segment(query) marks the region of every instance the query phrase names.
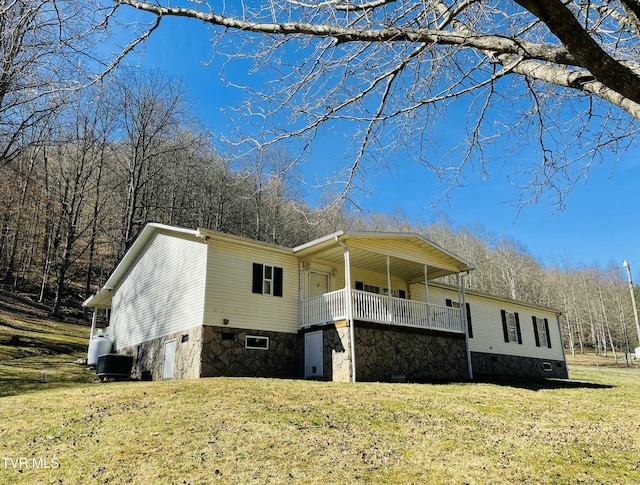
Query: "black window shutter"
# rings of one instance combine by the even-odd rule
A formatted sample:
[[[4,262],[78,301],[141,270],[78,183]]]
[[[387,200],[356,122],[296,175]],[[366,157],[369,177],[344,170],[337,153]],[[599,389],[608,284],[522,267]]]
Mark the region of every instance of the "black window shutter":
[[[465,302],[466,314],[468,330],[468,334],[469,338],[473,338],[472,318],[471,317],[470,304]]]
[[[516,325],[517,338],[518,344],[522,344],[521,327],[520,329],[519,314],[516,312],[514,313]]]
[[[258,293],[262,294],[263,290],[262,286],[263,284],[263,264],[253,263],[253,274],[252,293]]]
[[[537,318],[534,316],[532,316],[533,327],[535,340],[535,343],[537,347],[540,347],[540,340],[537,327]]]
[[[509,334],[507,326],[506,317],[506,312],[505,310],[501,310],[502,325],[503,329],[504,339],[505,342],[509,342]]]
[[[452,304],[452,300],[450,299],[446,299],[446,305],[447,307],[451,307],[453,306]]]
[[[551,338],[549,330],[549,326],[548,319],[545,318],[544,320],[546,335],[548,348],[550,348],[552,347],[551,342]]]
[[[279,267],[274,267],[274,281],[273,296],[283,297],[283,269]]]
[[[358,290],[363,291],[364,285],[363,287],[363,282],[357,281],[355,283],[355,289]]]

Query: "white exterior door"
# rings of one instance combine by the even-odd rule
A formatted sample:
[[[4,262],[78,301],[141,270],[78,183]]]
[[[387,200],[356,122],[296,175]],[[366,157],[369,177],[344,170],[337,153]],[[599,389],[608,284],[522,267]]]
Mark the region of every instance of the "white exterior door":
[[[323,377],[323,331],[316,331],[305,334],[305,377]]]
[[[308,297],[310,298],[324,294],[329,292],[329,273],[317,272],[313,271],[309,273],[309,292]]]
[[[162,379],[173,379],[174,375],[175,360],[176,346],[176,340],[170,340],[165,342],[164,346],[164,350],[162,372]]]

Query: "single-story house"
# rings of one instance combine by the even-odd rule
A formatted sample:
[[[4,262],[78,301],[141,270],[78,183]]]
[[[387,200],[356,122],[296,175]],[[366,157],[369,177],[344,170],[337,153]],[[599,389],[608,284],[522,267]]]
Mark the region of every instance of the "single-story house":
[[[193,230],[151,223],[146,226],[101,289],[83,303],[90,309],[108,309],[107,337],[112,341],[114,352],[133,356],[133,377],[158,379],[218,376],[252,376],[324,379],[338,381],[411,381],[456,380],[490,375],[568,378],[558,310],[465,290],[464,278],[474,266],[418,234],[339,231],[294,248],[285,248],[204,229]],[[457,288],[433,281],[448,275],[457,275]]]

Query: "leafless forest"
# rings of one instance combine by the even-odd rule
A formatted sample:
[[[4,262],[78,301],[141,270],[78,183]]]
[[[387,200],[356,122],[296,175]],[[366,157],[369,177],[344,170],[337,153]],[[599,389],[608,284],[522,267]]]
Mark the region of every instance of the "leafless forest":
[[[52,314],[62,316],[64,311],[81,312],[80,303],[100,286],[146,223],[157,222],[193,228],[204,227],[290,247],[340,229],[388,231],[416,231],[474,263],[478,269],[467,279],[470,288],[506,297],[543,304],[562,310],[566,342],[578,352],[596,347],[601,352],[614,352],[621,360],[629,347],[635,347],[635,328],[627,283],[620,265],[607,268],[573,267],[561,260],[550,266],[535,260],[521,242],[485,232],[481,227],[453,229],[444,218],[426,225],[412,222],[402,215],[368,214],[338,210],[312,209],[307,205],[287,151],[270,149],[242,162],[217,153],[206,130],[190,117],[188,99],[178,84],[162,74],[138,72],[113,77],[105,87],[86,89],[69,97],[63,108],[23,136],[29,142],[1,167],[0,256],[4,290],[27,293],[51,306]]]
[[[194,228],[203,227],[290,247],[340,229],[418,232],[477,265],[467,282],[471,289],[561,309],[566,344],[573,353],[591,349],[623,359],[638,344],[629,290],[619,261],[609,267],[574,267],[567,258],[543,264],[530,254],[523,243],[484,231],[481,227],[452,228],[444,218],[425,224],[410,221],[400,213],[391,215],[357,213],[332,203],[329,209],[309,207],[295,169],[297,155],[287,151],[288,136],[244,157],[219,152],[207,127],[194,117],[190,100],[180,82],[162,73],[120,68],[118,62],[151,32],[143,33],[114,56],[101,59],[95,47],[105,40],[116,5],[99,2],[7,1],[0,13],[0,202],[0,285],[4,291],[24,293],[50,306],[53,315],[61,317],[70,312],[81,313],[81,302],[102,284],[144,225],[150,221]],[[617,143],[625,146],[636,133],[637,103],[622,99],[632,119],[623,113],[620,128],[611,131]],[[461,15],[467,7],[481,2],[462,2],[460,9],[445,9],[449,16]],[[375,129],[363,129],[362,154]],[[484,45],[472,47],[495,61],[491,48]],[[599,139],[598,147],[584,149],[591,154],[614,143]],[[442,28],[452,25],[464,33],[463,24],[448,17]],[[610,10],[596,10],[609,23],[617,19]],[[494,77],[462,92],[493,86]],[[619,22],[620,28],[636,30],[638,23]],[[438,13],[444,2],[427,2]],[[528,75],[511,66],[506,74]],[[515,62],[508,51],[501,63]],[[584,15],[582,4],[576,6],[576,16]],[[544,160],[543,167],[564,167]],[[540,131],[548,124],[541,116]],[[555,180],[546,173],[540,180]],[[607,121],[612,117],[588,117]],[[529,59],[513,65],[526,66]],[[452,43],[438,37],[446,47]],[[543,153],[551,152],[542,142]]]

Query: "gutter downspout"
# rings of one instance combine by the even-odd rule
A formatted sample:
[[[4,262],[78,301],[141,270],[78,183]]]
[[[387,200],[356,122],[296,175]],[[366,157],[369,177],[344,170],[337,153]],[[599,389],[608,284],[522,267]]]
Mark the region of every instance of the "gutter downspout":
[[[356,383],[356,369],[355,346],[355,335],[353,314],[352,299],[350,265],[350,258],[349,249],[347,245],[339,240],[337,235],[334,240],[344,249],[345,274],[346,305],[347,319],[349,323],[350,335],[351,365],[351,382]]]
[[[467,272],[459,275],[459,289],[458,287],[462,323],[464,331],[465,336],[466,352],[467,358],[468,378],[473,381],[473,369],[471,357],[470,342],[467,321],[468,321],[466,301],[465,298],[464,284],[465,276],[469,273]]]
[[[566,360],[566,354],[564,346],[564,340],[561,323],[560,321],[560,317],[563,313],[556,313],[556,317],[559,335],[560,337],[560,344],[562,351],[563,359],[565,367],[567,371],[567,377],[569,377],[568,368]]]

